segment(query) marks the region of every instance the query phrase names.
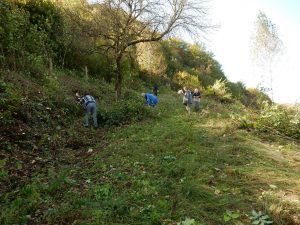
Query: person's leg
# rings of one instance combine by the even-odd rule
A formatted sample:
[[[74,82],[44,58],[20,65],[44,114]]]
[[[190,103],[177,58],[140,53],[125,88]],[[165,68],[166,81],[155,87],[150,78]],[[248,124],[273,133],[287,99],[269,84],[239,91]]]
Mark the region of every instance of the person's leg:
[[[87,127],[89,126],[89,122],[90,116],[94,113],[95,105],[94,103],[89,103],[86,108],[86,111],[84,121],[84,126]]]
[[[89,118],[90,114],[90,110],[89,106],[88,108],[89,104],[86,108],[84,119],[84,126],[87,127],[89,126]]]
[[[200,102],[199,101],[195,101],[194,104],[196,113],[197,112],[198,112],[200,108],[199,105],[200,107]]]
[[[92,109],[92,115],[93,119],[94,127],[98,127],[97,116],[97,108],[95,103],[91,103],[92,107],[91,105]]]
[[[188,103],[186,106],[186,109],[189,115],[190,115],[191,111],[190,105]]]

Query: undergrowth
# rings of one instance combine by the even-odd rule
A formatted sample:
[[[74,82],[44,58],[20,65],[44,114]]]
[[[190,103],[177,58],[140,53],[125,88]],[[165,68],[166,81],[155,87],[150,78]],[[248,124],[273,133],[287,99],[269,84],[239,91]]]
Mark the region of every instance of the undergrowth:
[[[13,78],[3,77],[1,83],[1,96],[9,96],[1,103],[11,105],[11,111],[6,108],[0,113],[10,112],[3,123],[2,146],[10,146],[1,151],[0,170],[1,193],[0,202],[0,224],[7,224],[189,224],[207,225],[234,224],[251,224],[251,211],[262,212],[261,217],[268,215],[275,224],[298,224],[300,215],[297,197],[300,190],[296,156],[299,146],[295,143],[285,139],[277,148],[277,142],[266,142],[250,132],[238,129],[233,115],[245,115],[247,109],[240,103],[223,104],[216,100],[204,97],[201,102],[201,111],[190,116],[185,113],[180,96],[166,88],[162,88],[159,97],[159,103],[155,109],[145,107],[143,100],[137,92],[124,90],[123,100],[115,103],[113,88],[109,85],[96,80],[86,80],[73,74],[66,76],[62,73],[39,85],[34,81],[28,81],[17,74]],[[82,128],[82,109],[80,105],[76,105],[72,91],[78,89],[82,91],[88,89],[99,101],[99,118],[104,126],[98,130]],[[27,85],[27,89],[15,88],[21,86]]]

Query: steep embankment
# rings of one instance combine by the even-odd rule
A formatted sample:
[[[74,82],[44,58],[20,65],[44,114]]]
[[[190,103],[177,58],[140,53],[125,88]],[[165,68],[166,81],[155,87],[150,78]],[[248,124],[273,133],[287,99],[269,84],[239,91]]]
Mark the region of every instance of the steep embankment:
[[[159,106],[152,111],[157,117],[141,122],[119,127],[102,129],[96,131],[80,129],[79,123],[72,128],[73,131],[79,129],[83,137],[90,136],[90,144],[78,146],[77,150],[70,148],[63,154],[66,161],[58,161],[55,167],[47,167],[47,171],[35,171],[28,182],[11,192],[7,189],[1,199],[1,222],[5,224],[21,223],[38,224],[175,224],[181,221],[186,221],[182,224],[225,224],[224,217],[234,214],[236,219],[231,218],[226,224],[241,221],[245,224],[250,224],[248,217],[252,209],[259,210],[267,209],[277,224],[299,224],[299,195],[300,191],[299,178],[299,154],[299,146],[290,141],[282,140],[278,142],[267,141],[241,130],[237,130],[231,115],[243,112],[243,107],[234,104],[224,105],[212,100],[203,100],[201,113],[193,113],[190,117],[185,113],[179,96],[166,89],[159,97]],[[70,137],[73,141],[80,137],[77,132],[75,137]],[[31,162],[30,167],[37,163]]]

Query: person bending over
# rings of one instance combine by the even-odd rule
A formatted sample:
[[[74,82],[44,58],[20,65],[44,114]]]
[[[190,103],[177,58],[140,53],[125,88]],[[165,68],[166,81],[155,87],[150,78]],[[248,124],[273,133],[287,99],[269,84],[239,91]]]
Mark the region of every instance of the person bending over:
[[[89,125],[89,119],[91,115],[93,119],[94,127],[96,128],[98,127],[97,116],[97,108],[95,99],[93,96],[86,92],[83,96],[80,95],[78,91],[76,91],[76,96],[78,101],[82,104],[85,109],[84,124],[82,124],[86,127],[90,126]]]
[[[158,102],[158,101],[157,97],[152,94],[148,93],[142,93],[142,95],[146,100],[147,104],[152,107],[156,106]]]

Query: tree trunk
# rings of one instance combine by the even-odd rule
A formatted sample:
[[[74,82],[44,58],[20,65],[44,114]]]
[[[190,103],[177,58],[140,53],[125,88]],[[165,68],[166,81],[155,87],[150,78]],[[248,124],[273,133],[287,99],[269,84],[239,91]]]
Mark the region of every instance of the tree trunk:
[[[116,79],[115,86],[116,96],[116,100],[118,100],[120,98],[121,94],[122,76],[121,65],[121,63],[122,55],[116,58]]]
[[[274,98],[273,85],[273,73],[271,65],[269,67],[270,84],[270,93],[271,91],[270,95],[271,93],[271,98],[272,102],[274,102]]]

